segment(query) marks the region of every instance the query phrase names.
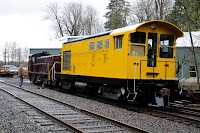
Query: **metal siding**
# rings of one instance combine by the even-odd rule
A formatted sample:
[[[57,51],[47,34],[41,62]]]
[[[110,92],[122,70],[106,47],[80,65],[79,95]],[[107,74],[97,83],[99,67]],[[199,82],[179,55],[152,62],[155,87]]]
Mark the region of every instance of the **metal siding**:
[[[184,77],[182,78],[189,78],[190,76],[189,77],[190,66],[195,66],[192,53],[191,51],[191,47],[177,47],[176,50],[176,58],[178,62],[182,62],[183,61],[183,74]],[[200,73],[200,47],[199,47],[195,49],[196,53],[196,55],[197,61],[199,65],[198,66],[198,70]],[[181,69],[179,72],[179,75],[181,75]],[[184,61],[183,60],[185,58],[183,57],[186,57]]]

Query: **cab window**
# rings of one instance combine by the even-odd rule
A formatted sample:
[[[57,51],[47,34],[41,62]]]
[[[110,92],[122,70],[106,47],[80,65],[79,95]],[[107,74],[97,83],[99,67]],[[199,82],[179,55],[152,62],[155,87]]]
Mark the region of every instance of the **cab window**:
[[[173,52],[174,54],[173,50],[174,51],[173,47],[174,43],[174,37],[173,35],[161,34],[160,37],[160,43],[159,56],[162,58],[173,58]]]
[[[146,38],[146,33],[144,32],[134,32],[136,33],[131,33],[131,40],[130,38],[131,42],[132,43],[140,43],[145,44]]]
[[[120,36],[116,36],[115,39],[115,49],[121,49],[122,47],[122,39],[123,35],[118,35]]]
[[[143,45],[131,44],[130,47],[130,56],[141,56],[139,57],[145,56],[145,45]]]

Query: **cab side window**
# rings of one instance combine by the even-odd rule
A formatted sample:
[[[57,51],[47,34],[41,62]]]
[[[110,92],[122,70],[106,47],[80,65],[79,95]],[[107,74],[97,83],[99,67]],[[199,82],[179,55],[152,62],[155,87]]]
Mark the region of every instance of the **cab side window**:
[[[161,34],[160,37],[160,45],[159,56],[162,58],[173,58],[174,54],[173,56],[174,48],[173,50],[174,42],[174,35]]]
[[[131,42],[129,55],[133,57],[144,57],[146,55],[145,52],[146,47],[145,45],[146,37],[146,33],[144,32],[133,32],[135,33],[131,33],[130,36],[130,40]]]
[[[105,48],[109,48],[109,39],[105,39]]]
[[[115,39],[115,49],[122,49],[122,39],[123,35],[118,35],[120,36],[116,36]]]
[[[133,32],[135,33],[131,33],[131,43],[140,43],[145,44],[146,38],[146,33],[144,32]]]

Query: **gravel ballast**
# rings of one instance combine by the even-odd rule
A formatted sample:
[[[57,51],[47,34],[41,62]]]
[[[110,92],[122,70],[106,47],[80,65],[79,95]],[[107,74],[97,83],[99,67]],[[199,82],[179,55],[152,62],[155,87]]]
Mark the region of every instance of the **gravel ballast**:
[[[200,129],[192,126],[188,126],[182,123],[175,122],[145,114],[127,110],[127,109],[120,108],[115,106],[92,100],[68,94],[45,88],[43,89],[37,89],[41,86],[35,85],[28,80],[24,79],[24,82],[22,87],[25,88],[30,89],[30,90],[47,96],[61,101],[81,108],[98,113],[102,115],[116,119],[134,126],[136,126],[151,132],[155,132],[170,133],[170,132],[191,133],[191,132],[196,133],[200,132]],[[19,84],[19,80],[17,77],[11,78],[2,78],[1,76],[0,80],[11,83],[17,85]],[[1,119],[1,123],[5,123],[5,126],[7,122],[8,122],[6,118]],[[22,117],[24,116],[17,115],[17,117]],[[12,109],[11,107],[11,111],[12,113]]]
[[[7,94],[5,92],[1,91],[0,92],[0,132],[3,133],[34,133],[39,132],[37,133],[43,132],[47,132],[47,130],[44,130],[42,129],[33,122],[32,121],[33,119],[24,112],[16,108],[16,103],[17,101]]]

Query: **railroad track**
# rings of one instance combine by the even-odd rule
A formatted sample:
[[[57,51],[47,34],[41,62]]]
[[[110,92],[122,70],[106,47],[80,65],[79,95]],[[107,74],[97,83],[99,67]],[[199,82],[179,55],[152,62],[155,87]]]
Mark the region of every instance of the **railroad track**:
[[[171,103],[171,106],[166,109],[171,110],[175,110],[182,113],[187,114],[193,115],[199,117],[200,117],[200,109],[193,108],[185,106],[185,103],[181,101],[176,101],[179,103]]]
[[[155,116],[167,119],[172,121],[176,121],[180,123],[186,124],[187,125],[191,125],[195,127],[200,128],[200,110],[189,108],[185,108],[181,106],[169,106],[171,107],[160,108],[162,109],[156,108],[149,108],[147,109],[147,113]]]
[[[97,100],[97,101],[112,105],[132,111],[140,113],[144,113],[152,115],[156,117],[158,117],[169,120],[170,121],[176,121],[180,123],[182,123],[188,126],[189,125],[191,125],[195,127],[200,128],[200,110],[192,108],[187,107],[183,107],[183,105],[177,104],[172,104],[172,106],[163,108],[159,108],[143,107],[134,104],[126,103],[121,103],[114,101],[113,101],[109,99],[97,97],[93,97],[89,99]],[[87,98],[89,97],[84,95],[78,94],[75,95],[82,97]]]
[[[160,108],[142,107],[134,104],[126,103],[117,103],[107,99],[103,99],[103,100],[97,97],[98,98],[92,98],[100,102],[102,102],[113,105],[132,111],[140,113],[143,113],[157,117],[158,117],[169,120],[170,121],[174,121],[185,124],[186,126],[191,125],[195,127],[200,128],[200,110],[192,108],[186,107],[184,107],[180,105],[172,106],[170,107]]]
[[[70,105],[67,104],[45,96],[35,93],[23,88],[4,82],[0,81],[0,84],[4,84],[3,87],[0,87],[1,90],[11,95],[27,104],[46,117],[59,125],[63,127],[64,130],[69,130],[73,132],[80,133],[78,132],[83,133],[110,132],[124,133],[129,132],[140,132],[147,133],[148,131],[132,126],[104,116],[95,113],[87,110]]]

